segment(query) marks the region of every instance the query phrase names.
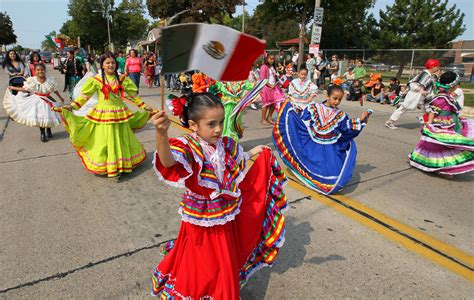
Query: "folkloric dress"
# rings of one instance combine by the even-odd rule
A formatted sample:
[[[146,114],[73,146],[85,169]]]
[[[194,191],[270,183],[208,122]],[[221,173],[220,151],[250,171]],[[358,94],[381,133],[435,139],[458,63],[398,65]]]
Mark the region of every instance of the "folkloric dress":
[[[146,106],[137,93],[137,87],[129,77],[120,77],[122,82],[118,82],[115,76],[105,75],[105,83],[101,75],[97,75],[88,79],[82,88],[81,93],[71,104],[74,110],[79,110],[96,92],[98,96],[98,103],[84,116],[78,116],[67,110],[62,110],[66,130],[69,132],[71,141],[82,161],[85,168],[92,173],[114,177],[123,173],[131,173],[132,169],[145,160],[146,156],[145,150],[132,131],[143,127],[149,119],[150,113],[142,110],[132,113],[122,99],[127,98],[143,110]]]
[[[169,168],[164,168],[156,152],[153,165],[159,179],[172,186],[187,188],[181,201],[179,211],[182,217],[181,226],[176,240],[169,242],[162,249],[163,259],[156,268],[153,275],[153,295],[161,294],[161,299],[208,299],[239,300],[240,289],[251,275],[262,267],[273,263],[284,241],[285,221],[282,212],[288,205],[282,187],[286,179],[270,150],[265,149],[246,174],[245,167],[249,157],[242,147],[229,138],[223,136],[215,145],[209,145],[194,134],[170,140],[172,154],[177,163]]]
[[[293,106],[297,108],[303,109],[307,107],[310,102],[309,99],[312,96],[317,94],[317,86],[313,83],[309,79],[303,82],[298,78],[292,80],[289,86],[289,90],[288,92],[289,98]]]
[[[254,84],[247,81],[243,81],[241,82],[216,82],[215,86],[216,92],[221,95],[221,100],[224,106],[225,115],[224,126],[224,130],[221,136],[226,136],[238,141],[239,137],[238,130],[235,125],[242,127],[241,115],[238,116],[237,124],[235,124],[235,116],[231,116],[234,109],[240,100],[242,99],[246,92],[247,92],[253,88]]]
[[[285,97],[284,93],[278,83],[276,72],[273,66],[269,67],[264,63],[260,68],[260,80],[268,79],[268,83],[262,90],[260,94],[261,99],[263,107],[270,105],[277,105],[281,102],[284,101]]]
[[[464,173],[474,170],[474,121],[470,119],[458,118],[460,107],[451,95],[444,90],[440,90],[440,92],[430,103],[430,109],[435,115],[431,124],[426,124],[422,129],[422,135],[420,141],[413,151],[409,156],[410,163],[412,166],[427,172],[436,172],[441,174],[452,175]]]
[[[95,94],[91,96],[87,102],[78,110],[73,111],[75,115],[84,116],[86,116],[91,109],[98,103],[98,96],[96,92]],[[81,92],[82,88],[89,78],[96,76],[97,74],[98,73],[93,70],[88,72],[84,75],[84,76],[75,86],[73,92],[73,98],[76,99],[81,95]]]
[[[332,108],[320,103],[310,103],[305,110],[300,111],[295,109],[290,102],[286,101],[279,113],[273,132],[273,141],[283,161],[294,174],[300,180],[307,186],[323,194],[333,194],[345,186],[351,178],[355,164],[357,152],[355,138],[365,126],[365,122],[361,122],[359,118],[351,119],[344,112],[337,108]]]
[[[215,81],[202,72],[200,72],[192,75],[192,83],[193,81],[192,90],[195,93],[204,93],[208,91],[209,87],[215,83]]]
[[[4,99],[4,108],[11,118],[18,123],[32,127],[45,127],[50,128],[59,125],[61,122],[60,115],[50,109],[57,106],[57,101],[50,95],[58,89],[55,81],[52,77],[47,77],[45,83],[40,83],[37,79],[37,77],[30,77],[24,82],[23,86],[30,94],[20,92],[16,95],[14,95],[7,89]]]

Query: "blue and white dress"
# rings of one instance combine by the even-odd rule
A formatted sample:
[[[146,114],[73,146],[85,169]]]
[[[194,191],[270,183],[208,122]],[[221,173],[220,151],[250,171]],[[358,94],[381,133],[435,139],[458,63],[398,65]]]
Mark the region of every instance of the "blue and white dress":
[[[365,122],[361,122],[359,118],[350,119],[346,113],[337,108],[332,108],[320,103],[310,103],[306,109],[300,111],[292,106],[291,101],[286,101],[280,111],[273,132],[273,141],[283,161],[296,177],[311,189],[323,194],[332,194],[344,187],[350,181],[355,166],[357,151],[354,139],[365,126]]]
[[[309,79],[305,81],[302,81],[298,78],[292,80],[289,86],[288,95],[291,102],[294,107],[297,107],[302,109],[306,108],[311,101],[309,99],[317,94],[317,86],[313,83]]]

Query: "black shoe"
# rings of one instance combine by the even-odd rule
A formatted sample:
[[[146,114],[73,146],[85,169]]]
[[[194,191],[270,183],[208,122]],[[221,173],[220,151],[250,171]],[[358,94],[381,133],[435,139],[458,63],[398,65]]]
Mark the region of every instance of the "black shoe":
[[[47,128],[46,130],[46,134],[47,138],[52,138],[53,136],[51,129],[52,128]]]
[[[40,136],[40,140],[43,142],[48,142],[48,138],[46,137],[45,133],[41,133]]]

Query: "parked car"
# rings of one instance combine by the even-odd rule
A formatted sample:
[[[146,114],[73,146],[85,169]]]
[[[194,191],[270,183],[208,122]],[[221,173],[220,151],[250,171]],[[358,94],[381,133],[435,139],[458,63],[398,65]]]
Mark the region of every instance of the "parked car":
[[[379,63],[381,64],[376,64],[375,66],[375,70],[378,71],[389,71],[391,70],[391,66],[389,65],[383,64],[385,63]]]
[[[45,63],[51,63],[52,59],[52,53],[48,51],[42,51],[44,52],[40,52],[39,54],[41,58],[41,60]]]

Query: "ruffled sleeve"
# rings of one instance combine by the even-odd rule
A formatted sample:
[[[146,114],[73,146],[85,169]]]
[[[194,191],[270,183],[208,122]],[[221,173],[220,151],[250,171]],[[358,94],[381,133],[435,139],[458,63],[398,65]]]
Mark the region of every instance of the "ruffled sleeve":
[[[185,182],[193,173],[192,166],[194,162],[191,150],[187,145],[177,139],[170,139],[171,152],[174,158],[177,163],[171,167],[167,168],[163,166],[156,151],[154,155],[153,167],[158,178],[168,184],[175,187],[185,187]]]
[[[38,81],[37,83],[36,77],[28,77],[24,82],[23,84],[23,88],[27,90],[27,91],[32,93],[37,92],[37,87]]]
[[[222,140],[224,147],[226,151],[239,166],[239,170],[244,170],[249,159],[250,158],[248,153],[244,151],[243,147],[232,139],[233,138],[227,137],[223,137]]]
[[[361,121],[360,118],[349,118],[346,114],[344,118],[339,124],[339,129],[341,133],[342,134],[341,139],[346,140],[351,140],[359,135],[363,128],[365,127],[366,123]]]
[[[309,92],[308,92],[310,96],[318,94],[317,93],[317,86],[312,82],[311,81],[309,88]]]
[[[268,66],[264,65],[263,64],[260,68],[260,78],[261,80],[265,79],[269,79],[269,77],[270,75]]]
[[[93,78],[95,77],[91,77],[86,80],[86,81],[83,86],[80,94],[71,104],[72,108],[75,110],[79,110],[94,94],[95,93],[100,90],[100,87],[98,81]]]
[[[124,88],[125,93],[130,97],[131,97],[130,100],[140,108],[142,108],[142,109],[146,107],[146,105],[138,94],[138,89],[134,82],[128,77],[124,77],[122,84]]]

